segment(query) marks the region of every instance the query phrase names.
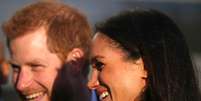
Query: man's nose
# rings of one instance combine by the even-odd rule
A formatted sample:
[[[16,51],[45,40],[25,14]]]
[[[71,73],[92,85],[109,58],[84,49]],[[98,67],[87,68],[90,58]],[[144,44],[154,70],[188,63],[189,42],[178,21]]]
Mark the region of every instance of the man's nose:
[[[98,77],[99,73],[99,71],[93,68],[92,71],[92,73],[89,81],[87,85],[89,89],[96,89],[99,85]]]
[[[21,69],[21,70],[18,75],[16,82],[16,86],[15,84],[17,90],[22,91],[26,88],[30,86],[32,82],[32,74],[30,70],[26,69]]]

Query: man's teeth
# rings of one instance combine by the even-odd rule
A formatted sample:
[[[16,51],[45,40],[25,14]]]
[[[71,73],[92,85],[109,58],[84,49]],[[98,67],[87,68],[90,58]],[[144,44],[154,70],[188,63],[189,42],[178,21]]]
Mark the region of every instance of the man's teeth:
[[[101,100],[107,97],[107,96],[110,94],[106,91],[102,93],[99,97],[100,101]]]
[[[38,92],[40,93],[36,93],[26,96],[26,99],[33,99],[38,97],[44,94],[42,93],[44,92]]]

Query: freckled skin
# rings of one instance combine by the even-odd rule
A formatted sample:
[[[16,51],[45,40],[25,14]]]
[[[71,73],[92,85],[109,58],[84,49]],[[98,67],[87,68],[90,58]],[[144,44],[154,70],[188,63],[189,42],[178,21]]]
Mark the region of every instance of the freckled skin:
[[[46,33],[45,29],[43,27],[31,32],[30,32],[23,36],[18,37],[10,42],[11,52],[11,60],[12,64],[17,65],[16,68],[14,65],[13,70],[13,85],[14,83],[16,89],[19,93],[21,95],[29,95],[38,92],[45,92],[45,94],[41,99],[40,97],[40,101],[49,101],[50,97],[51,97],[54,81],[62,64],[60,59],[59,58],[56,54],[52,53],[48,50],[46,40],[47,40]]]

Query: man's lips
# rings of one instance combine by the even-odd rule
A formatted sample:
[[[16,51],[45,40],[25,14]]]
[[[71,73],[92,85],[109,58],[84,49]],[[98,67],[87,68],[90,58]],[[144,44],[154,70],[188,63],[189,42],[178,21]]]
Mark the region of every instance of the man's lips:
[[[31,94],[26,96],[26,99],[34,99],[38,97],[43,95],[45,93],[43,92],[39,92],[37,93]]]
[[[24,95],[20,95],[25,99],[23,100],[29,101],[33,101],[45,95],[45,91],[38,91],[40,92],[31,93]]]

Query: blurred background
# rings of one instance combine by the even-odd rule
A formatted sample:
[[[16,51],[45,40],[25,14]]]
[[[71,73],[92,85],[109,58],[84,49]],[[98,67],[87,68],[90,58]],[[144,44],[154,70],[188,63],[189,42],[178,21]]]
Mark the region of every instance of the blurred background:
[[[171,17],[178,25],[183,32],[186,38],[187,43],[188,43],[194,64],[198,72],[197,72],[199,77],[200,87],[201,89],[201,0],[58,0],[61,2],[71,5],[76,8],[78,9],[86,15],[92,27],[96,23],[123,10],[134,9],[137,7],[147,8],[151,8],[156,9],[163,12]],[[0,3],[0,24],[1,24],[6,20],[13,15],[16,10],[23,7],[28,4],[35,2],[40,0],[1,0]],[[5,84],[2,86],[4,101],[19,101],[17,96],[14,91],[11,84],[10,75],[9,77],[9,82]],[[4,45],[6,45],[6,39],[4,35],[3,34],[2,30],[0,30],[0,42]],[[6,59],[9,59],[9,53],[7,48],[1,48],[0,50],[4,50],[5,55]]]

